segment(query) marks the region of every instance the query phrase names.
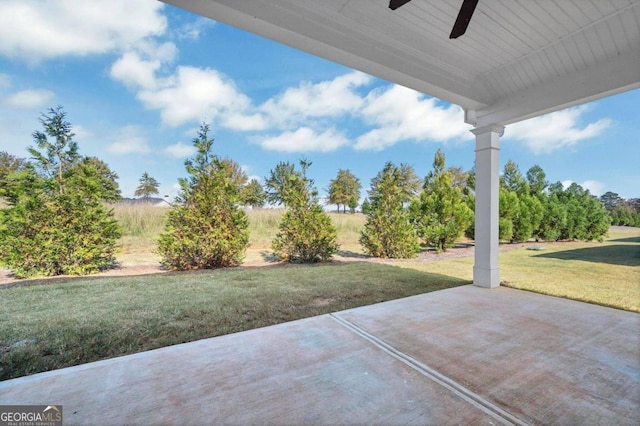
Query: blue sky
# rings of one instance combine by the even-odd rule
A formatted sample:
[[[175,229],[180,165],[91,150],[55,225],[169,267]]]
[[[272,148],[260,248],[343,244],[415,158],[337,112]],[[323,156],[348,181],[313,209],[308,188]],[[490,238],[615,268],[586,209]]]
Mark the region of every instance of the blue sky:
[[[365,189],[387,161],[411,163],[420,177],[427,175],[437,148],[443,148],[448,166],[473,167],[474,141],[459,107],[236,29],[151,0],[92,2],[80,0],[0,0],[0,150],[26,157],[26,147],[33,144],[31,133],[41,128],[37,118],[50,107],[62,105],[74,127],[81,154],[99,157],[118,173],[123,196],[132,197],[141,175],[146,171],[161,183],[161,195],[176,196],[176,179],[185,176],[184,160],[193,153],[191,142],[203,120],[211,124],[215,138],[214,151],[239,163],[249,176],[262,180],[279,161],[298,161],[302,156],[312,161],[310,173],[322,195],[339,168],[347,168],[360,178]],[[506,127],[501,147],[501,165],[511,158],[524,173],[536,163],[546,171],[548,181],[577,182],[598,195],[611,190],[625,198],[640,197],[640,112],[640,89]]]

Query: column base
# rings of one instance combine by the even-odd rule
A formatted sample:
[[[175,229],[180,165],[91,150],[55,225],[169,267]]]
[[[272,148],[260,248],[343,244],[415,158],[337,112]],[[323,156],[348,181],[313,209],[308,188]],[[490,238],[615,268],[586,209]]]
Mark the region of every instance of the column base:
[[[486,269],[474,266],[473,271],[473,284],[476,286],[486,288],[495,288],[500,286],[499,269],[500,268]]]

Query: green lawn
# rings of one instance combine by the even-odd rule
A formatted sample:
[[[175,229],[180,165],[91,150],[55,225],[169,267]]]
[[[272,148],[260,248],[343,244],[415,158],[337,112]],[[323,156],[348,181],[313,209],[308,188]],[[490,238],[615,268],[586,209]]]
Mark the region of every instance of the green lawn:
[[[65,278],[24,281],[10,287],[0,287],[0,381],[6,379],[194,340],[265,326],[311,316],[452,287],[472,282],[473,257],[442,258],[434,263],[415,260],[372,262],[335,263],[309,266],[271,264],[266,266],[183,273],[165,273],[145,276]],[[570,242],[517,245],[515,249],[500,253],[500,263],[503,285],[640,312],[640,228],[613,227],[609,238],[603,243]],[[122,241],[121,257],[127,264],[157,263],[154,240],[160,231],[162,220],[155,220],[155,226],[148,227],[139,220],[146,212],[128,211],[130,228]],[[254,235],[249,255],[259,258],[265,254],[282,211],[257,211],[250,214]],[[362,215],[334,215],[344,254],[363,257],[356,241],[364,220]],[[156,219],[165,213],[154,212]],[[541,250],[530,250],[534,246]]]
[[[562,242],[519,245],[516,249],[500,253],[500,269],[502,285],[515,288],[578,300],[632,311],[640,312],[640,228],[613,227],[608,238],[603,243],[593,242]],[[422,263],[413,261],[391,262],[397,265],[422,271],[446,275],[465,280],[472,280],[473,270],[473,257],[467,257],[428,263]]]
[[[374,303],[467,284],[467,280],[369,262],[356,262],[347,264],[301,265],[286,265],[127,277],[56,279],[37,281],[0,290],[3,308],[0,312],[0,380],[7,379],[102,359],[274,324]]]

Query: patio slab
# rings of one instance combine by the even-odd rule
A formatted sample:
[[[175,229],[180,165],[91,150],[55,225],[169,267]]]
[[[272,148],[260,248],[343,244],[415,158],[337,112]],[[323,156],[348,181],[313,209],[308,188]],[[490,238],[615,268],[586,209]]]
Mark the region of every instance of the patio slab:
[[[165,348],[11,380],[0,383],[0,404],[59,404],[64,406],[64,424],[182,424],[511,424],[635,424],[640,414],[640,318],[638,314],[505,288],[491,290],[465,286],[235,334]]]

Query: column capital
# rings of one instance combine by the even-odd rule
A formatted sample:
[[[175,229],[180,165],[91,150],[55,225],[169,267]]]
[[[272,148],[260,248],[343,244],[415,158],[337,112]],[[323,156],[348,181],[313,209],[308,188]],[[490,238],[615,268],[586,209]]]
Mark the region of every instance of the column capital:
[[[504,132],[505,126],[497,124],[491,124],[484,126],[475,128],[471,130],[472,133],[477,136],[483,134],[491,132],[496,133],[500,136],[502,136]]]

